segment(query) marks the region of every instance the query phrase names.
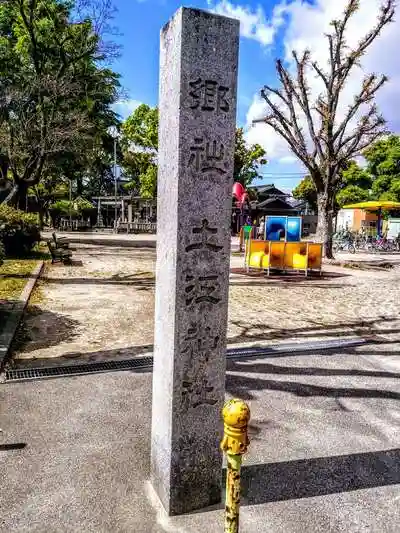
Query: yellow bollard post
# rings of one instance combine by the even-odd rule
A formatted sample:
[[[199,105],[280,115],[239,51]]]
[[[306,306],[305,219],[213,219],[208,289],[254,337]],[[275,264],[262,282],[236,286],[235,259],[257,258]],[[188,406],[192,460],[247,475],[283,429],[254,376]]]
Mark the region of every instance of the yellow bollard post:
[[[227,459],[226,501],[225,504],[225,533],[239,533],[239,528],[240,485],[240,471],[242,460],[242,456],[247,450],[249,443],[247,431],[248,423],[250,419],[250,410],[247,404],[241,400],[237,399],[232,399],[225,403],[222,413],[224,424],[224,436],[221,445],[221,449],[226,453]]]

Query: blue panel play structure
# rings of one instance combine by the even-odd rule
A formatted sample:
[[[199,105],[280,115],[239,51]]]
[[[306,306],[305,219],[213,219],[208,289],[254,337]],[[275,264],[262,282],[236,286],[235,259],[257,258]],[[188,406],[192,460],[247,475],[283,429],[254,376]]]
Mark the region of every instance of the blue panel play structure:
[[[270,241],[280,241],[282,240],[286,242],[299,242],[301,239],[302,221],[302,217],[273,216],[267,216],[265,222],[265,240]]]
[[[265,223],[265,240],[270,241],[275,241],[286,240],[286,233],[287,217],[283,216],[267,216]]]
[[[301,217],[287,217],[287,222],[286,241],[289,242],[299,242],[301,239],[301,233],[302,221]]]

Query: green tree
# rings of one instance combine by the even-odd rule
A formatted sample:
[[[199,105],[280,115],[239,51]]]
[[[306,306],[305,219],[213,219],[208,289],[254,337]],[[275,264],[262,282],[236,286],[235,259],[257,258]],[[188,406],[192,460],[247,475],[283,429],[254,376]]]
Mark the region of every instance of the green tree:
[[[258,144],[256,144],[249,146],[246,142],[244,137],[243,128],[237,128],[235,135],[234,171],[234,182],[240,182],[246,189],[253,181],[253,180],[259,177],[258,167],[267,163],[265,150]]]
[[[293,197],[299,200],[307,202],[311,209],[315,212],[317,211],[317,192],[314,184],[310,176],[306,176],[292,192]]]
[[[39,183],[47,165],[66,153],[81,153],[84,146],[89,150],[100,123],[99,116],[111,116],[109,106],[117,98],[118,76],[109,69],[99,66],[105,58],[101,37],[96,29],[97,25],[89,18],[75,19],[78,11],[76,2],[62,2],[58,0],[27,1],[23,0],[5,0],[0,6],[0,74],[5,82],[0,85],[0,144],[2,148],[3,160],[11,170],[14,186],[13,194],[17,196],[17,203],[24,208],[27,189]]]
[[[369,200],[370,198],[368,191],[356,185],[352,185],[350,184],[339,191],[336,196],[336,202],[339,208],[340,208],[347,204],[351,204]]]
[[[400,201],[400,192],[399,188],[400,178],[400,137],[397,135],[390,135],[390,136],[375,143],[368,149],[364,152],[364,156],[368,164],[367,169],[373,179],[372,190],[374,199]]]
[[[122,125],[123,167],[126,173],[131,177],[131,181],[127,184],[126,188],[132,192],[146,198],[156,197],[157,177],[157,163],[156,163],[158,147],[158,107],[152,108],[145,104],[141,104]]]
[[[132,179],[127,185],[127,189],[139,193],[142,197],[149,198],[156,196],[157,172],[158,130],[158,108],[152,108],[145,104],[141,104],[122,125],[123,143],[123,166],[126,172]],[[235,138],[234,169],[234,181],[238,181],[247,187],[255,178],[259,177],[258,169],[259,165],[266,164],[265,151],[259,144],[248,146],[244,138],[243,128],[237,128]]]
[[[333,209],[335,213],[344,205],[364,201],[370,199],[370,192],[373,182],[373,178],[367,169],[362,169],[355,161],[351,161],[347,164],[345,169],[341,171],[334,202]],[[307,201],[310,206],[314,211],[318,211],[317,192],[315,185],[310,176],[306,176],[293,191],[293,196],[297,199]]]
[[[61,178],[57,175],[48,174],[43,176],[40,182],[29,189],[29,193],[33,195],[36,201],[39,218],[40,228],[42,229],[44,225],[44,220],[49,216],[49,207],[58,199],[68,197],[69,189],[69,185],[68,180]]]
[[[374,101],[375,95],[387,80],[386,76],[371,74],[364,77],[351,105],[347,109],[343,118],[339,116],[339,103],[350,76],[356,71],[363,56],[385,27],[394,20],[395,10],[395,0],[384,0],[375,25],[354,47],[350,46],[346,38],[351,20],[360,8],[360,0],[348,0],[342,17],[331,22],[332,31],[327,36],[328,67],[325,69],[312,59],[310,51],[306,50],[301,54],[295,51],[291,52],[295,66],[294,72],[281,61],[277,59],[276,68],[280,86],[276,88],[266,85],[261,92],[261,97],[265,100],[268,112],[265,118],[258,120],[273,128],[277,134],[285,140],[293,153],[297,156],[307,169],[316,187],[318,208],[318,237],[324,244],[324,252],[327,257],[332,257],[333,218],[335,211],[336,195],[341,185],[341,172],[348,161],[359,155],[369,146],[386,132],[384,118],[379,114]],[[311,76],[317,76],[323,88],[321,93],[313,100],[310,87]]]
[[[152,108],[146,104],[140,104],[135,110],[125,121],[122,128],[122,132],[125,137],[126,141],[137,147],[152,149],[156,151],[158,150],[158,108],[156,107]]]
[[[371,175],[367,170],[360,167],[355,161],[351,161],[346,169],[341,172],[341,178],[338,186],[338,190],[336,196],[336,203],[339,209],[340,208],[345,205],[359,202],[369,200],[371,196],[370,192],[373,180]]]

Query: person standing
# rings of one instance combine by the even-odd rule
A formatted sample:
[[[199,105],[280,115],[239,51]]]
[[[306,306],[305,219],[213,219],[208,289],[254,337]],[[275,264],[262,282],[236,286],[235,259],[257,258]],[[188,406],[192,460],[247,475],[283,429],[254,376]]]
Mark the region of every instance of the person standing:
[[[259,239],[263,239],[264,237],[265,222],[264,217],[261,217],[260,220],[257,233],[257,238]]]

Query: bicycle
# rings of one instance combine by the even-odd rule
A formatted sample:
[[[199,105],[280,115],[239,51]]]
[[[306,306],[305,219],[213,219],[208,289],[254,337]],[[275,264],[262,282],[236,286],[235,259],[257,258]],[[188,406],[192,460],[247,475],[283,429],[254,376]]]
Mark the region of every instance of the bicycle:
[[[385,238],[380,237],[373,240],[368,244],[368,251],[377,252],[393,252],[399,250],[399,243],[398,239],[394,240],[389,240]]]
[[[356,251],[368,251],[368,247],[370,243],[368,237],[364,236],[357,235],[355,239],[354,240],[354,244]]]
[[[346,251],[352,254],[356,253],[356,249],[353,241],[349,239],[344,240],[336,241],[333,244],[332,248],[334,253],[341,252],[346,252]]]

